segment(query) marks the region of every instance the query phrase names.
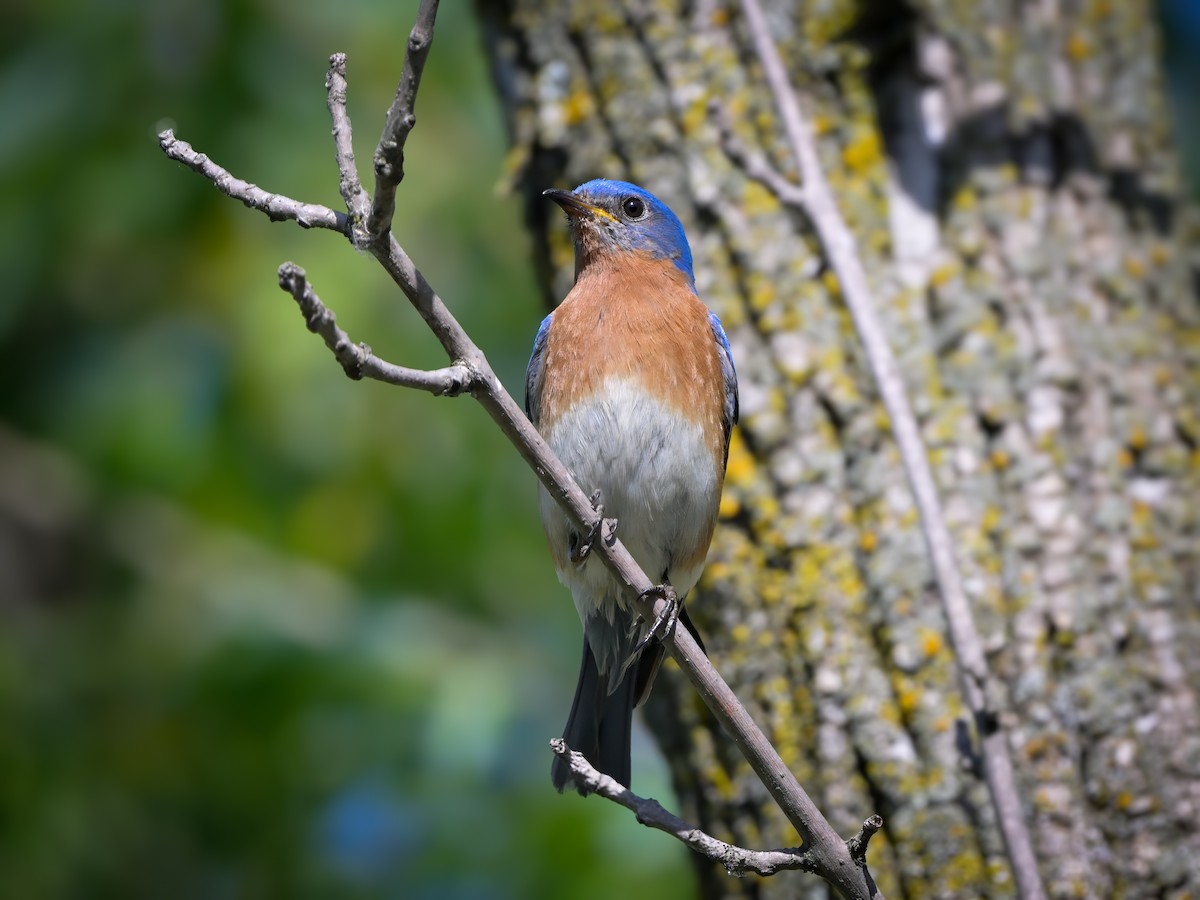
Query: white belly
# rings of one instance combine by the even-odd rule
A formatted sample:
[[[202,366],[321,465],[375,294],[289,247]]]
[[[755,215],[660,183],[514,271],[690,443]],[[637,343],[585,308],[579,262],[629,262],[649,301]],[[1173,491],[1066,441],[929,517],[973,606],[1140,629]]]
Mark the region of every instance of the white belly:
[[[617,535],[652,582],[659,583],[668,575],[681,599],[697,582],[704,563],[700,545],[707,542],[720,497],[717,468],[701,427],[647,394],[633,381],[612,377],[592,397],[565,413],[545,432],[548,443],[572,473],[585,493],[601,490],[605,517],[618,519]],[[577,609],[584,621],[598,612],[611,623],[618,609],[628,606],[623,590],[601,560],[593,556],[580,566],[568,562],[557,571],[561,580],[572,592]],[[542,523],[557,558],[566,559],[573,525],[543,488],[539,494]]]

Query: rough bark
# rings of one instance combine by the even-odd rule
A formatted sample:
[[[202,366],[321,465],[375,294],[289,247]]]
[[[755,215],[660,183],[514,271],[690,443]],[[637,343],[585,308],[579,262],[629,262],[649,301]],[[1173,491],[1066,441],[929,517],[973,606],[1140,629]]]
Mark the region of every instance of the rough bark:
[[[1200,726],[1196,695],[1200,680],[1200,340],[1195,221],[1176,174],[1150,2],[972,2],[771,2],[766,10],[819,138],[822,160],[857,242],[922,424],[978,624],[1004,696],[998,699],[1048,889],[1053,897],[1177,897],[1200,891]],[[945,631],[909,489],[851,326],[808,226],[725,157],[708,102],[724,103],[740,136],[790,173],[790,157],[734,5],[718,2],[630,4],[509,0],[479,4],[512,139],[512,183],[527,194],[548,297],[563,297],[571,277],[570,248],[537,192],[602,175],[632,179],[660,195],[685,221],[696,259],[698,292],[724,319],[740,373],[742,407],[719,529],[704,582],[689,603],[712,657],[833,823],[847,836],[873,811],[886,820],[869,859],[888,897],[1012,897],[1012,882],[973,756]],[[651,700],[651,722],[671,764],[683,815],[718,837],[751,847],[785,846],[796,838],[686,686],[665,678]],[[738,879],[703,868],[705,896],[823,896],[822,884],[795,874]]]

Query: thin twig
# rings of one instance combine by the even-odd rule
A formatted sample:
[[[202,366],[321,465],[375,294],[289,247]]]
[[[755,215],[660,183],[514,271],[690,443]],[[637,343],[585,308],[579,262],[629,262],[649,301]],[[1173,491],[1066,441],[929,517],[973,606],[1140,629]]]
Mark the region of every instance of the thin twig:
[[[205,177],[227,196],[239,200],[248,207],[264,213],[273,221],[294,221],[304,228],[318,227],[348,235],[350,223],[346,215],[319,204],[303,203],[285,196],[268,192],[249,182],[237,178],[203,154],[196,151],[187,142],[177,139],[170,128],[158,134],[160,146],[168,157],[187,166]]]
[[[767,876],[785,870],[814,871],[811,858],[801,847],[761,851],[742,848],[720,840],[687,823],[667,810],[656,799],[640,797],[609,776],[594,768],[581,753],[571,750],[562,738],[555,738],[549,742],[553,752],[567,763],[575,784],[590,794],[596,794],[614,802],[634,813],[639,823],[673,836],[697,853],[719,863],[732,875],[751,873]],[[853,840],[865,844],[862,831]]]
[[[1034,900],[1045,897],[1030,836],[1022,811],[1006,737],[999,725],[984,649],[967,600],[923,440],[898,367],[877,312],[853,235],[842,217],[822,171],[815,143],[758,1],[742,0],[745,21],[785,130],[802,182],[801,207],[811,221],[840,285],[842,295],[853,320],[887,412],[914,497],[948,625],[964,698],[976,724],[988,787],[1021,898]]]
[[[346,55],[340,52],[332,55],[326,81],[327,105],[331,116],[336,158],[340,176],[339,189],[348,211],[359,226],[370,211],[370,199],[360,182],[352,139],[352,127],[347,108]]]
[[[847,842],[852,858],[864,866],[869,841],[883,826],[883,818],[876,814],[865,820],[858,834]]]
[[[727,110],[717,98],[711,98],[709,105],[710,113],[716,121],[723,149],[732,161],[738,164],[749,177],[761,184],[774,194],[782,203],[803,209],[807,202],[803,187],[790,181],[774,167],[762,152],[749,149],[735,132]]]
[[[423,61],[428,52],[437,2],[424,0],[410,42],[402,79],[389,121],[398,120],[398,128],[386,127],[377,161],[384,155],[388,188],[381,199],[378,183],[370,218],[383,229],[371,232],[364,246],[390,275],[441,342],[451,360],[451,370],[464,372],[469,392],[485,408],[546,487],[549,493],[586,533],[596,524],[597,513],[589,497],[583,492],[497,378],[486,359],[390,232],[390,217],[404,139],[412,126],[411,111]],[[855,900],[881,897],[866,868],[852,856],[847,845],[831,827],[686,629],[674,629],[664,643],[751,765],[802,838],[813,870],[844,895]],[[653,585],[620,541],[598,543],[596,550],[635,598],[647,594]],[[298,269],[286,269],[287,289],[315,311]],[[254,208],[269,209],[247,199],[258,189],[239,181],[227,193]],[[650,620],[665,612],[666,600],[641,601],[641,613]],[[339,169],[344,184],[353,184],[345,169],[353,167],[353,156],[338,150]],[[211,164],[191,167],[209,178],[229,175]],[[334,330],[331,341],[340,361],[351,352],[341,345],[343,338]],[[347,357],[357,367],[360,357],[353,353]],[[353,239],[349,227],[335,229]]]
[[[395,207],[395,190],[403,178],[404,145],[416,121],[414,111],[416,98],[424,66],[432,41],[439,0],[421,0],[414,25],[409,35],[406,53],[396,94],[388,111],[383,132],[374,155],[375,185],[374,196],[367,219],[366,230],[370,239],[377,240],[390,230]]]
[[[435,370],[420,370],[395,365],[377,357],[367,344],[355,344],[337,324],[335,314],[323,304],[308,281],[304,269],[288,261],[279,267],[279,283],[281,288],[291,294],[296,301],[310,331],[319,334],[349,377],[355,380],[368,378],[400,386],[424,390],[439,396],[457,396],[469,388],[472,374],[466,366],[455,365]]]

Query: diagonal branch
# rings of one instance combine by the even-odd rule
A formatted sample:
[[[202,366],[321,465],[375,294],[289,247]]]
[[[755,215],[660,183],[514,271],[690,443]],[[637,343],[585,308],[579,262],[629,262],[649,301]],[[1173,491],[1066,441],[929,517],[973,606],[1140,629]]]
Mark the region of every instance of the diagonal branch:
[[[350,222],[346,215],[319,204],[303,203],[285,196],[268,192],[249,182],[237,178],[203,154],[196,151],[187,142],[177,139],[170,128],[158,134],[159,145],[168,157],[187,166],[205,177],[227,196],[239,200],[248,207],[264,213],[273,221],[294,221],[304,228],[323,228],[345,234],[349,234]]]
[[[280,285],[297,299],[310,326],[322,336],[352,377],[358,373],[438,392],[440,386],[466,390],[484,407],[556,500],[583,531],[590,531],[599,518],[596,509],[499,381],[479,347],[475,345],[390,232],[395,187],[399,180],[403,144],[413,124],[411,110],[432,32],[437,0],[423,0],[409,45],[401,81],[376,158],[377,172],[382,158],[384,175],[377,183],[365,240],[359,242],[348,215],[270,195],[236,179],[166,131],[160,138],[164,150],[214,182],[224,179],[226,193],[269,215],[278,214],[279,201],[286,201],[286,209],[308,211],[304,220],[297,214],[281,216],[339,231],[374,256],[406,296],[442,344],[453,364],[435,373],[415,373],[380,361],[365,347],[355,347],[309,287],[301,269],[287,263],[280,269]],[[846,897],[865,900],[882,897],[864,864],[832,828],[686,629],[674,629],[663,642],[802,838],[811,869]],[[333,55],[328,83],[343,194],[351,206],[361,201],[354,187],[357,177],[349,144],[349,119],[344,116],[344,57]],[[654,586],[619,540],[598,543],[595,549],[636,599],[648,594]],[[667,610],[664,598],[652,603],[638,599],[643,616],[655,620]],[[276,202],[259,202],[261,194]]]
[[[803,183],[798,198],[791,190],[779,197],[805,211],[824,249],[858,333],[888,416],[916,503],[955,654],[962,693],[975,721],[989,791],[1022,900],[1036,900],[1045,896],[1030,835],[1024,819],[1006,738],[998,723],[995,690],[989,674],[983,646],[970,609],[924,444],[895,358],[878,315],[852,233],[842,217],[822,171],[813,138],[758,1],[741,0],[746,24],[767,80]],[[759,176],[769,188],[777,181]]]
[[[374,197],[366,223],[366,231],[372,240],[379,239],[390,230],[395,207],[395,191],[403,177],[404,147],[408,136],[416,122],[414,108],[424,66],[433,38],[434,25],[438,7],[438,0],[421,0],[414,25],[410,33],[401,75],[395,97],[388,111],[383,132],[373,159],[376,179]]]

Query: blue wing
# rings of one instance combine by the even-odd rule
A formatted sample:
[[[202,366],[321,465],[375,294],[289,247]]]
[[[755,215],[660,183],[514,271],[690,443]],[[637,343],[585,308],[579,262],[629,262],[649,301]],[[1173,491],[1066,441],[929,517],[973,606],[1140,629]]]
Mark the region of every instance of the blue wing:
[[[731,430],[738,419],[739,409],[737,377],[728,340],[719,318],[714,312],[709,311],[709,322],[716,343],[721,365],[724,385],[724,398],[723,421],[726,457],[727,461]]]
[[[526,374],[525,385],[525,412],[536,427],[538,423],[540,404],[542,366],[546,349],[549,330],[553,316],[552,312],[544,318],[536,335]]]

